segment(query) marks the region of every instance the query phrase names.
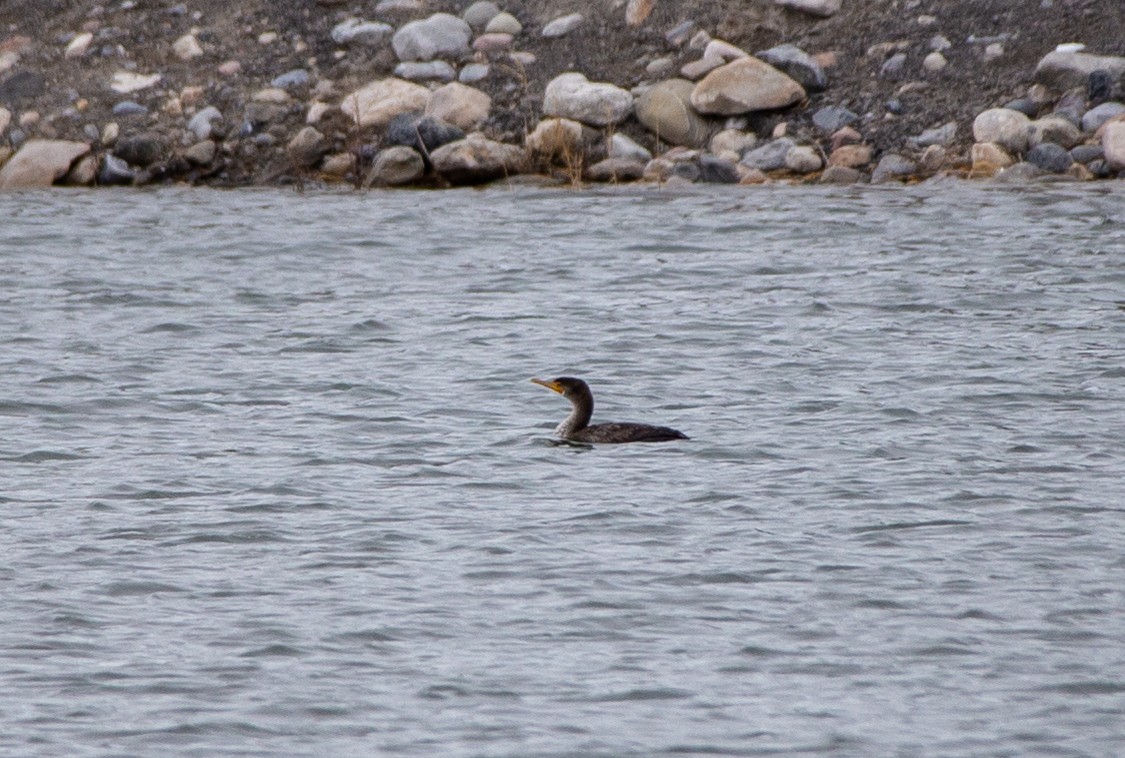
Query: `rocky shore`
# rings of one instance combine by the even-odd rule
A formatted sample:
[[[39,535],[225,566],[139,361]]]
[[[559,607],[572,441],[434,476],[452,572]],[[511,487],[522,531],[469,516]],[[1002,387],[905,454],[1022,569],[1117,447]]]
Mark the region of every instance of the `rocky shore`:
[[[1125,4],[1118,0],[711,0],[468,0],[295,0],[283,4],[266,0],[9,0],[0,6],[0,188],[178,183],[224,186],[345,183],[352,186],[456,186],[498,180],[577,184],[585,182],[848,183],[913,182],[935,177],[985,178],[1024,182],[1125,178]]]

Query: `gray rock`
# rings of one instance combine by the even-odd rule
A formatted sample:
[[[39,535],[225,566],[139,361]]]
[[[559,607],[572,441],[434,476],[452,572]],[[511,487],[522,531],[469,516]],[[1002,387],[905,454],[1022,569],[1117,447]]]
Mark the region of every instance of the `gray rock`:
[[[149,109],[144,105],[131,101],[123,101],[114,105],[112,109],[112,115],[121,117],[138,116],[143,116],[149,114]]]
[[[485,33],[506,33],[514,36],[519,35],[522,31],[522,24],[512,15],[502,11],[490,20],[485,28]]]
[[[733,61],[717,68],[696,84],[691,96],[691,105],[701,114],[738,115],[756,111],[784,108],[801,100],[806,96],[803,87],[787,75],[751,55]]]
[[[953,142],[956,136],[957,128],[957,122],[950,122],[942,126],[926,130],[919,135],[908,140],[908,144],[916,149],[920,149],[934,145],[948,146]]]
[[[162,138],[154,133],[143,133],[135,135],[119,138],[113,151],[115,155],[133,166],[147,167],[159,161],[165,155],[165,146]]]
[[[651,152],[624,134],[617,132],[609,139],[609,157],[626,158],[630,158],[645,164],[653,158]]]
[[[1003,108],[995,108],[984,111],[975,118],[973,125],[974,138],[976,142],[990,142],[998,144],[1013,153],[1023,153],[1028,149],[1031,120],[1023,113]]]
[[[1087,167],[1093,176],[1097,178],[1108,178],[1114,176],[1116,173],[1105,159],[1097,159],[1089,163]]]
[[[462,13],[462,18],[474,31],[479,32],[483,31],[491,20],[502,12],[495,3],[488,0],[479,0],[469,5]]]
[[[882,65],[880,69],[880,75],[886,77],[895,77],[901,74],[905,66],[907,57],[905,53],[899,52],[889,57]]]
[[[217,151],[216,144],[210,140],[203,140],[189,147],[184,153],[184,157],[192,164],[198,166],[203,166],[210,165],[213,161]]]
[[[285,89],[297,88],[307,86],[310,80],[310,75],[308,71],[304,69],[293,69],[274,78],[271,82],[271,86],[278,88]]]
[[[1003,106],[1003,108],[1017,111],[1022,113],[1030,118],[1036,118],[1040,109],[1039,104],[1028,98],[1018,98],[1018,99],[1010,101]]]
[[[400,61],[429,61],[435,58],[445,56],[459,57],[469,52],[472,33],[470,26],[464,20],[446,13],[437,13],[423,20],[411,21],[403,26],[393,35],[392,46]]]
[[[1095,71],[1103,70],[1113,79],[1119,81],[1125,74],[1125,57],[1115,56],[1101,56],[1078,52],[1063,52],[1053,51],[1045,56],[1039,61],[1035,73],[1035,80],[1055,90],[1064,90],[1075,87],[1087,87],[1090,75]]]
[[[726,129],[713,136],[709,144],[710,151],[716,155],[725,152],[731,152],[741,156],[756,145],[757,137],[753,134],[737,129]]]
[[[340,105],[341,111],[350,119],[358,122],[360,126],[382,127],[389,123],[396,115],[407,112],[424,110],[432,95],[429,89],[420,85],[396,78],[371,81],[365,86],[346,95]]]
[[[543,27],[541,34],[543,38],[555,38],[565,36],[579,27],[584,22],[584,17],[579,13],[573,13],[554,19]]]
[[[1076,127],[1080,126],[1086,107],[1086,93],[1084,88],[1073,88],[1061,96],[1056,102],[1052,114],[1066,118]]]
[[[16,153],[0,169],[0,190],[45,188],[67,175],[73,163],[90,152],[89,143],[58,140],[37,140],[26,141]]]
[[[671,144],[695,147],[701,147],[706,143],[710,129],[709,123],[691,108],[690,98],[695,85],[685,79],[671,79],[656,83],[637,98],[635,109],[638,121],[661,141]]]
[[[331,37],[336,44],[346,46],[376,47],[384,43],[394,33],[394,28],[386,23],[365,21],[355,18],[349,18],[332,28]]]
[[[1107,71],[1099,69],[1090,73],[1087,83],[1087,96],[1089,100],[1095,103],[1100,103],[1110,99],[1113,95],[1115,83],[1112,75]]]
[[[457,127],[431,116],[424,116],[418,113],[404,113],[397,116],[389,123],[385,138],[385,144],[407,146],[413,148],[424,154],[430,153],[442,146],[465,138],[465,132]]]
[[[841,0],[775,0],[775,4],[788,8],[824,18],[830,17],[839,11],[841,6]]]
[[[871,183],[876,184],[901,180],[917,173],[917,167],[915,163],[900,155],[891,153],[883,156],[872,173]]]
[[[1057,144],[1045,142],[1034,146],[1026,156],[1028,162],[1049,173],[1064,173],[1073,163],[1073,158],[1065,148]]]
[[[401,62],[394,69],[395,76],[405,80],[414,81],[435,81],[448,82],[453,81],[456,75],[454,69],[448,62],[441,60],[435,60],[424,62]]]
[[[687,20],[668,30],[665,34],[665,39],[668,44],[673,47],[681,47],[688,42],[695,28],[695,22],[692,20]]]
[[[811,147],[805,146],[795,146],[787,152],[785,159],[785,167],[792,172],[799,174],[807,174],[820,170],[823,166],[823,160],[817,151]]]
[[[188,131],[192,132],[198,140],[206,140],[211,136],[213,129],[212,122],[216,120],[222,120],[222,113],[216,108],[212,106],[208,106],[197,113],[190,119],[187,125]]]
[[[791,139],[783,137],[746,152],[740,161],[741,165],[751,168],[755,168],[764,171],[770,171],[783,168],[789,151],[796,145]]]
[[[1078,145],[1070,150],[1071,156],[1075,162],[1085,165],[1104,158],[1104,151],[1100,145]]]
[[[827,106],[816,111],[812,118],[813,123],[818,129],[830,134],[859,120],[860,116],[847,109],[834,106]]]
[[[1104,152],[1105,160],[1114,171],[1120,171],[1125,170],[1125,122],[1112,122],[1105,125],[1102,130],[1102,141],[1101,146]]]
[[[997,182],[1012,184],[1023,184],[1042,176],[1043,172],[1039,167],[1027,162],[1020,162],[1011,166],[1003,168],[998,171],[994,174],[994,178]]]
[[[699,158],[699,182],[708,183],[737,184],[741,178],[736,163],[711,155],[704,155]]]
[[[478,128],[489,118],[491,106],[491,98],[480,90],[458,83],[450,83],[435,90],[424,111],[425,115],[434,117],[466,131]]]
[[[125,161],[111,153],[104,155],[97,179],[98,184],[107,186],[130,185],[136,180],[136,174]]]
[[[1086,132],[1094,132],[1110,119],[1125,112],[1125,104],[1118,102],[1105,102],[1091,109],[1084,114],[1082,118],[1082,129]]]
[[[611,182],[634,181],[639,180],[644,175],[645,162],[632,157],[609,157],[592,165],[586,170],[584,175],[587,180],[597,182]]]
[[[378,155],[366,181],[366,185],[393,186],[409,184],[417,181],[425,175],[425,163],[421,155],[412,148],[404,146],[394,146],[381,151]]]
[[[458,77],[458,81],[464,84],[470,84],[478,82],[488,77],[491,71],[491,67],[487,64],[481,63],[471,63],[463,67]]]
[[[863,175],[859,170],[853,168],[842,166],[829,166],[821,175],[819,181],[822,184],[851,185],[859,182]]]
[[[755,54],[755,56],[791,77],[809,91],[822,91],[827,87],[828,83],[824,69],[812,58],[797,46],[790,44],[784,44]]]
[[[570,119],[593,126],[605,126],[621,122],[633,113],[633,96],[627,91],[610,83],[590,82],[582,73],[563,73],[548,83],[544,93],[543,112],[547,115]]]
[[[30,71],[18,71],[0,83],[0,102],[11,104],[17,104],[24,100],[37,98],[45,92],[47,88],[46,79],[40,74]]]
[[[517,147],[489,140],[478,134],[474,134],[465,139],[442,146],[430,155],[435,170],[451,183],[458,185],[483,183],[507,176],[512,176],[523,172],[526,164],[525,152]]]
[[[1031,122],[1028,135],[1029,139],[1029,145],[1033,147],[1043,143],[1054,143],[1068,149],[1079,143],[1082,138],[1081,130],[1070,120],[1057,114],[1052,114]]]

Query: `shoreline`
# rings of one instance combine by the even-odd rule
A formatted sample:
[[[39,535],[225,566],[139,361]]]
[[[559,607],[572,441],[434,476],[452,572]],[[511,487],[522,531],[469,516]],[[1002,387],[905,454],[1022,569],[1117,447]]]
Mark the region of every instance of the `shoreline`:
[[[953,0],[912,3],[913,9],[863,8],[853,0],[769,0],[671,3],[648,0],[621,2],[464,2],[316,0],[279,10],[263,0],[234,3],[118,0],[112,3],[15,0],[0,13],[0,188],[174,184],[215,187],[324,186],[436,188],[483,184],[515,177],[533,186],[640,183],[668,187],[696,184],[871,184],[995,178],[1008,183],[1059,183],[1125,178],[1125,29],[1125,11],[1112,0],[1092,0],[1081,13],[1062,0],[1027,9],[1019,0],[992,0],[967,12]]]

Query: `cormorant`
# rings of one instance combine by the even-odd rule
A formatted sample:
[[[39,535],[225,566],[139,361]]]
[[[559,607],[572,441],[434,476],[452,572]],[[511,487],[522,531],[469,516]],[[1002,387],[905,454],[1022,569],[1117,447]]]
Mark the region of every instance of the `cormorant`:
[[[575,442],[588,443],[659,442],[688,438],[684,433],[668,427],[634,423],[605,423],[589,425],[594,405],[592,392],[585,381],[571,377],[559,377],[551,380],[534,379],[530,380],[561,394],[573,404],[572,413],[554,430],[562,439]]]

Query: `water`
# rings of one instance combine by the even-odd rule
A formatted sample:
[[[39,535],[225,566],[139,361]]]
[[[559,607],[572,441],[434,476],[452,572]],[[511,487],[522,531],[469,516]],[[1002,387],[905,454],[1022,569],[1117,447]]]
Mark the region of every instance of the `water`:
[[[726,756],[1115,756],[1125,744],[1125,197],[1119,187],[1022,191],[953,185],[936,189],[555,192],[534,190],[301,195],[284,192],[51,193],[0,197],[0,754],[16,756]],[[692,435],[689,443],[576,449],[549,444],[567,403],[528,378],[583,375],[598,395],[595,419],[667,423]]]

